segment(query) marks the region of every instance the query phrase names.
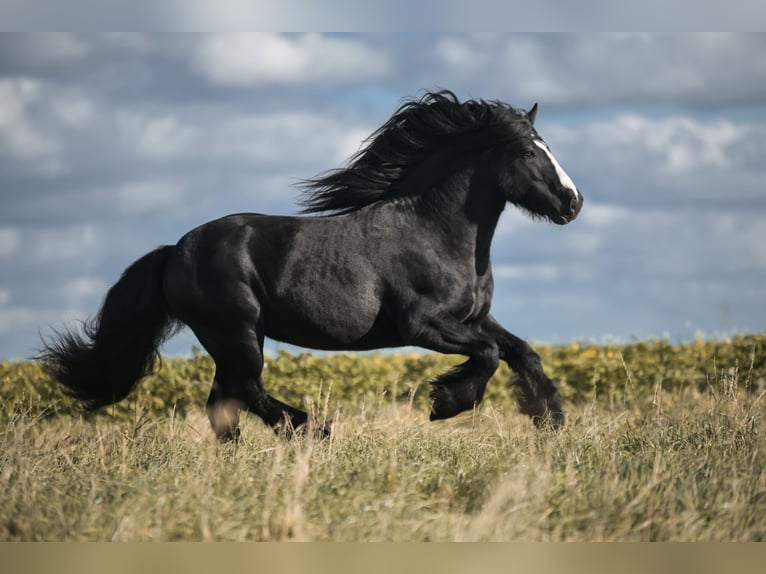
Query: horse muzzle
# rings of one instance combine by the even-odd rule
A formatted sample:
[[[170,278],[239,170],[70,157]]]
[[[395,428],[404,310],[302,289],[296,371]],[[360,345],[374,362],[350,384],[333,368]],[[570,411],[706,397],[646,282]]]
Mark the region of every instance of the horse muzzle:
[[[560,214],[558,218],[554,220],[556,224],[564,225],[574,220],[578,215],[582,207],[583,201],[583,196],[576,190],[572,192],[572,196],[567,207],[567,210]]]

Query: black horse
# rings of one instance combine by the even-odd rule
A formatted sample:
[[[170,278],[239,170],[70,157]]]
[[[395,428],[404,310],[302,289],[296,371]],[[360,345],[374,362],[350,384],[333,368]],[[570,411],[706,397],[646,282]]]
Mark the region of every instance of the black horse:
[[[461,102],[449,91],[440,91],[402,104],[344,169],[332,171],[304,182],[304,212],[325,215],[300,218],[239,213],[209,222],[187,233],[175,246],[162,246],[132,263],[108,293],[96,318],[84,325],[84,335],[66,331],[44,347],[40,356],[43,367],[91,410],[123,399],[152,368],[160,345],[181,322],[189,326],[215,362],[216,371],[206,410],[214,430],[221,441],[238,437],[239,410],[250,410],[278,432],[290,432],[308,423],[308,414],[267,395],[262,378],[264,337],[304,347],[328,350],[359,350],[413,345],[444,353],[465,355],[468,360],[433,381],[431,420],[451,417],[480,403],[488,381],[502,358],[517,374],[520,410],[538,424],[546,422],[557,428],[563,424],[562,401],[554,383],[544,374],[538,354],[524,341],[505,330],[489,313],[494,290],[489,249],[499,216],[508,202],[536,217],[564,225],[576,218],[584,200],[533,126],[538,105],[525,113],[498,101],[472,100]]]

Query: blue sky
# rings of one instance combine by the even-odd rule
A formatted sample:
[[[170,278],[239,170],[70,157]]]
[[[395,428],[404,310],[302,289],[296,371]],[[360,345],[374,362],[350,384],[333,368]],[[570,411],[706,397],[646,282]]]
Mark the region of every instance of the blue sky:
[[[129,263],[157,245],[172,243],[195,225],[232,212],[296,213],[294,181],[342,165],[367,135],[387,119],[403,97],[418,97],[424,89],[449,88],[462,97],[501,99],[523,109],[539,102],[537,128],[587,200],[580,218],[564,228],[530,220],[510,207],[502,216],[493,247],[496,288],[493,313],[512,333],[537,341],[668,336],[674,339],[766,330],[766,34],[297,34],[147,35],[146,34],[0,34],[0,357],[27,357],[36,351],[40,336],[94,314],[106,289]],[[187,330],[165,345],[168,353],[187,353],[195,342]]]

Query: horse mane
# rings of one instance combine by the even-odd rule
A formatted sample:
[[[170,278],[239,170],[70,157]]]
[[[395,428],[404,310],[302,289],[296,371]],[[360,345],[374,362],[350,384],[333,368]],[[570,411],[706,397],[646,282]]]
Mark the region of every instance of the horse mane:
[[[468,100],[461,103],[453,92],[444,90],[435,92],[428,92],[418,100],[407,100],[399,106],[390,119],[365,140],[365,146],[351,158],[345,168],[328,171],[313,178],[301,181],[303,213],[324,213],[339,215],[350,213],[375,202],[416,195],[424,190],[423,186],[406,186],[403,181],[436,152],[452,145],[462,152],[483,149],[516,139],[521,135],[521,120],[527,116],[501,101]]]

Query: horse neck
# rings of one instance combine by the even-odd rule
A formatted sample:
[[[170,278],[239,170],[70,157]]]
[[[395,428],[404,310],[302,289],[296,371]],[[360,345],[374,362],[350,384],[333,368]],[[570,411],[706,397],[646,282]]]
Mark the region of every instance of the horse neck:
[[[430,225],[429,229],[438,234],[453,253],[473,257],[477,275],[483,275],[490,270],[490,247],[500,215],[505,205],[505,201],[500,195],[496,186],[490,179],[490,171],[482,168],[481,161],[477,160],[455,171],[440,184],[427,191],[423,199],[420,217],[433,221],[435,225]]]
[[[506,204],[505,200],[499,193],[496,184],[488,179],[489,171],[485,170],[475,170],[465,191],[464,214],[473,233],[474,255],[477,275],[481,276],[490,271],[490,253],[491,243],[501,214]]]

